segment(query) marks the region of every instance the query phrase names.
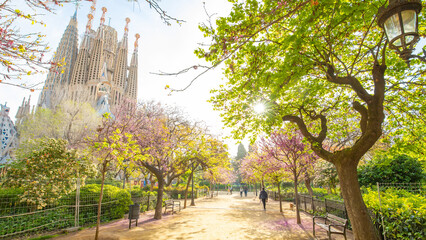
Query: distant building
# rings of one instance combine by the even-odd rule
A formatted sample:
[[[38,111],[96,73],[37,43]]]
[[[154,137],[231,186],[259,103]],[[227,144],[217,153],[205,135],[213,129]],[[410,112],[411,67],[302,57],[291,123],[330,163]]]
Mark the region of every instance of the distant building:
[[[10,108],[5,105],[7,104],[0,104],[0,139],[1,143],[0,148],[0,167],[6,163],[11,159],[11,155],[14,149],[16,149],[18,145],[18,140],[17,131],[12,121],[9,116]]]
[[[30,105],[31,95],[28,99],[28,101],[25,101],[25,98],[24,98],[21,106],[19,107],[15,116],[15,125],[18,130],[21,125],[21,124],[27,120],[30,115],[30,113],[31,103]],[[34,111],[34,106],[33,109]]]
[[[136,34],[134,49],[129,66],[128,63],[128,24],[131,20],[126,17],[126,23],[121,41],[117,42],[117,33],[115,29],[109,26],[105,25],[105,14],[107,10],[104,6],[102,9],[102,16],[97,31],[91,30],[91,24],[95,10],[95,1],[93,1],[86,28],[80,47],[78,45],[77,10],[71,18],[69,23],[62,37],[53,60],[53,62],[65,63],[60,66],[55,65],[51,68],[40,96],[37,106],[47,108],[53,109],[63,101],[68,100],[91,103],[94,108],[101,114],[108,112],[124,100],[137,101],[137,94],[138,42],[139,34]]]

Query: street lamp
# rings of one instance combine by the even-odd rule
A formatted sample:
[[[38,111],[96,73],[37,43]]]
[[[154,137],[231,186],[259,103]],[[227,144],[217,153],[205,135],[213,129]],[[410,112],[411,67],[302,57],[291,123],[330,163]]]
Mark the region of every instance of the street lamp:
[[[410,58],[416,57],[425,62],[425,57],[416,56],[412,55],[414,44],[418,42],[419,38],[418,29],[418,15],[422,9],[421,0],[389,0],[389,5],[386,7],[383,6],[378,9],[378,23],[381,28],[384,28],[389,44],[390,48],[396,50],[400,57],[409,64]]]
[[[123,171],[123,189],[125,189],[126,180],[127,170],[127,165],[125,165]],[[123,162],[123,164],[127,164],[125,163],[129,162],[129,159],[124,159]]]

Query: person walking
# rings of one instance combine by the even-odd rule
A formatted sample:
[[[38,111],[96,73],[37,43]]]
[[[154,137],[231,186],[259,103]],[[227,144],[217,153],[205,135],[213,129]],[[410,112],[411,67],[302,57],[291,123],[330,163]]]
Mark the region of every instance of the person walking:
[[[266,203],[268,199],[268,195],[264,188],[263,187],[259,195],[259,200],[260,198],[263,204],[264,210],[266,210]]]
[[[243,189],[244,188],[240,187],[240,197],[242,197],[243,193]]]
[[[244,191],[245,197],[247,197],[248,188],[246,184],[243,189]]]
[[[233,188],[234,187],[230,186],[230,195],[232,195]]]

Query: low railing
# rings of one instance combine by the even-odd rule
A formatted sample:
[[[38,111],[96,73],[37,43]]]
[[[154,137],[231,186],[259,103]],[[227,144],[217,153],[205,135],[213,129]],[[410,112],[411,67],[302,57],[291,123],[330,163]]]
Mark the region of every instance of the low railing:
[[[338,216],[342,218],[348,218],[346,209],[343,201],[339,201],[327,199],[321,199],[302,194],[298,194],[299,209],[304,211],[315,215],[329,213]],[[281,193],[281,201],[291,201],[295,204],[294,193]],[[278,192],[268,192],[269,197],[277,201],[279,200],[279,196]]]

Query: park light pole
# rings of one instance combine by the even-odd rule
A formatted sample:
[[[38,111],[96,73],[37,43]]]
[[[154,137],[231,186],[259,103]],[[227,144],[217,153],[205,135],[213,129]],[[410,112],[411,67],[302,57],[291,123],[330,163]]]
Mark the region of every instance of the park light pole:
[[[192,182],[191,202],[190,206],[195,206],[194,195],[194,161],[192,164],[192,170],[191,174]]]
[[[378,25],[384,29],[389,43],[389,47],[397,52],[404,61],[409,65],[410,59],[414,57],[419,59],[424,62],[426,62],[426,53],[423,49],[424,56],[413,55],[412,52],[414,48],[414,44],[418,42],[420,38],[418,32],[418,15],[422,8],[421,0],[389,0],[389,5],[386,7],[383,6],[378,9]]]
[[[121,188],[125,189],[126,180],[127,170],[127,165],[125,165],[123,171],[123,187]],[[125,159],[124,161],[123,159],[123,164],[126,164],[129,160],[130,159]]]

